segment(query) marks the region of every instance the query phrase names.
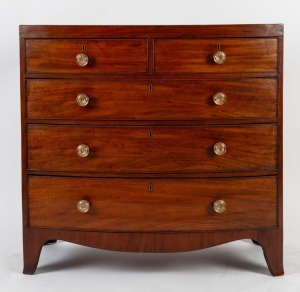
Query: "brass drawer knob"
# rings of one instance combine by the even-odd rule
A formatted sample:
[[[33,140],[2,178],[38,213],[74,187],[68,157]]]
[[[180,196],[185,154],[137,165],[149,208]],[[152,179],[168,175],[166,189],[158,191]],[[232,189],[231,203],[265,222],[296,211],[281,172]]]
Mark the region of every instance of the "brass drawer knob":
[[[227,148],[225,143],[221,142],[217,142],[216,145],[215,143],[213,149],[215,154],[218,155],[224,155],[226,152]]]
[[[223,64],[226,60],[226,53],[222,51],[216,51],[213,56],[213,59],[216,64]]]
[[[89,154],[89,147],[87,145],[83,144],[82,144],[78,146],[77,149],[77,155],[80,157],[87,157]]]
[[[213,100],[216,105],[223,105],[225,103],[226,99],[226,95],[224,93],[220,92],[216,93],[215,93],[213,97]]]
[[[83,67],[87,65],[89,61],[89,59],[87,55],[82,53],[81,53],[77,55],[76,58],[76,62],[79,66]]]
[[[87,104],[88,106],[89,100],[89,96],[85,94],[81,93],[82,94],[77,95],[76,100],[78,105],[82,107],[86,106]]]
[[[218,200],[214,202],[213,207],[214,211],[217,213],[222,213],[226,210],[227,206],[224,200]]]
[[[90,207],[90,203],[86,200],[80,200],[77,204],[77,208],[79,212],[83,213],[87,213],[89,211]]]

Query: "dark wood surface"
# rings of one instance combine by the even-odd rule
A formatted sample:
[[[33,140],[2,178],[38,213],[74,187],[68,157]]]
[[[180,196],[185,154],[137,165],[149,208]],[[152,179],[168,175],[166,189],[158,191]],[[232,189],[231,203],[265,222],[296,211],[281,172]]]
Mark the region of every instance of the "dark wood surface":
[[[263,124],[259,125],[181,127],[105,127],[77,126],[50,126],[32,125],[28,126],[28,169],[37,170],[64,171],[119,172],[142,173],[207,172],[230,171],[273,170],[277,168],[277,127],[273,124]],[[218,142],[224,142],[227,148],[225,155],[216,155],[213,150],[213,146]],[[85,158],[77,156],[76,149],[82,143],[90,148],[89,155]]]
[[[120,25],[101,26],[81,25],[20,25],[20,38],[60,38],[64,39],[73,38],[120,38],[120,36],[134,38],[148,37],[159,38],[190,38],[213,37],[265,37],[278,37],[283,36],[283,24],[241,24],[237,25],[154,25],[126,25],[128,26]]]
[[[218,39],[205,39],[197,40],[193,39],[163,40],[155,40],[154,47],[154,70],[156,74],[165,73],[195,73],[206,72],[210,73],[242,72],[272,72],[277,71],[277,38],[263,39],[226,39]],[[227,58],[224,64],[216,64],[213,59],[214,52],[218,51],[217,46],[226,53]]]
[[[78,79],[65,80],[57,79],[31,79],[27,81],[27,118],[31,119],[112,120],[171,120],[220,119],[226,118],[230,119],[243,118],[277,118],[277,79],[257,78],[253,79],[213,80],[150,80],[143,80],[139,81],[127,79],[116,81],[98,79],[94,80]],[[216,105],[213,101],[213,95],[219,92],[226,94],[226,101],[224,105]],[[81,92],[89,96],[89,103],[84,107],[77,105],[76,98]]]
[[[130,233],[122,232],[90,232],[55,229],[35,228],[27,227],[24,231],[24,274],[33,274],[36,270],[42,246],[47,242],[49,238],[54,238],[92,247],[117,251],[132,252],[152,252],[161,253],[190,251],[207,248],[237,240],[246,239],[255,239],[261,246],[269,269],[272,275],[279,276],[284,273],[283,267],[282,246],[282,230],[277,228],[265,229],[229,231],[199,232],[170,232],[166,233],[150,232],[145,233],[139,232]],[[199,266],[206,264],[199,262]],[[57,264],[53,267],[57,270]]]
[[[21,111],[22,117],[22,171],[24,274],[35,273],[42,247],[47,241],[59,239],[102,249],[137,252],[174,252],[195,250],[245,238],[254,239],[262,247],[269,270],[274,275],[283,275],[282,148],[283,24],[264,25],[158,26],[20,26]],[[73,225],[65,226],[55,216],[55,199],[62,200],[67,208],[73,208],[69,204],[85,185],[94,203],[114,206],[118,213],[109,208],[106,218],[120,222],[129,229],[116,232],[112,222],[106,231],[99,229],[99,222],[85,221],[90,227],[79,226],[76,215],[61,212],[58,216],[67,216]],[[101,170],[101,155],[93,157],[94,146],[87,160],[77,160],[72,138],[81,144],[80,136],[88,140],[97,137],[93,145],[103,145],[103,138],[110,140],[103,149],[116,156],[110,162],[105,152],[106,168]],[[213,156],[211,146],[197,156],[195,150],[203,150],[203,143],[210,142],[209,135],[223,138],[229,148],[224,156]],[[219,197],[222,193],[238,213],[210,214],[211,200]],[[148,212],[141,212],[141,208],[153,207],[159,192],[157,199],[161,204],[152,209],[157,216],[149,218],[161,228],[144,231]],[[75,58],[84,44],[91,61],[86,68],[76,67]],[[227,61],[220,66],[210,62],[218,43],[227,55]],[[79,108],[75,101],[77,89],[91,95],[90,107]],[[228,97],[223,107],[210,104],[214,90],[225,91]],[[99,181],[112,181],[128,181],[127,189],[120,190],[131,200],[118,196],[117,185],[100,185]],[[147,196],[147,189],[141,191],[141,198],[129,190],[137,190],[141,184],[150,182],[159,187]],[[175,224],[175,217],[190,220],[197,217],[197,202],[202,221],[191,224]],[[126,157],[124,149],[131,149],[134,161]],[[181,189],[190,198],[186,202],[180,194]],[[114,190],[112,202],[106,190]],[[99,208],[93,214],[101,218],[102,214]],[[209,206],[205,213],[201,199]],[[206,191],[199,196],[195,195],[198,189]],[[79,185],[71,190],[71,180]],[[228,214],[229,221],[218,220]],[[204,132],[204,141],[196,135]],[[125,169],[125,163],[129,163],[127,172],[119,172]],[[150,140],[147,135],[150,130],[154,133]],[[53,209],[45,211],[46,202]],[[101,196],[93,187],[103,190]],[[180,203],[184,212],[178,212]],[[147,91],[151,82],[152,92]],[[128,129],[135,129],[131,136]],[[230,145],[229,136],[235,142]],[[138,168],[128,171],[132,165]],[[151,145],[157,147],[162,151],[155,150]],[[132,221],[126,219],[130,214]],[[201,165],[199,157],[204,159]]]
[[[111,179],[36,177],[30,177],[28,182],[29,190],[29,226],[81,230],[92,230],[116,232],[145,231],[151,232],[162,231],[195,231],[222,230],[240,228],[245,229],[254,228],[277,227],[277,193],[275,192],[277,181],[276,177],[216,179],[190,180],[169,180]],[[218,214],[213,209],[213,202],[221,199],[226,202],[227,208],[223,213]],[[86,213],[80,213],[77,209],[77,203],[81,200],[87,200],[90,204],[90,210]]]
[[[85,74],[90,73],[100,73],[104,74],[121,73],[147,73],[147,45],[146,40],[72,40],[26,40],[26,71],[32,73],[81,73]],[[81,67],[76,64],[76,56],[81,53],[86,54],[89,59],[88,63],[85,67]]]
[[[76,74],[68,73],[25,73],[24,75],[26,79],[58,79],[72,79],[76,78],[89,79],[97,79],[99,78],[111,81],[115,79],[118,80],[128,80],[129,77],[132,80],[167,80],[171,79],[174,80],[185,79],[189,80],[210,79],[229,79],[252,78],[278,78],[279,75],[278,72],[237,72],[227,71],[226,74],[217,72],[209,73],[205,72],[193,73],[194,74],[186,73],[171,74],[169,73],[159,74],[155,74],[149,69],[149,73],[141,74],[130,74],[118,73],[112,74],[94,73],[88,74],[80,73]],[[149,54],[149,61],[152,54]]]
[[[126,173],[114,172],[89,172],[85,171],[81,172],[60,171],[38,170],[27,170],[27,175],[51,175],[67,177],[83,177],[106,178],[126,178],[130,179],[134,177],[140,179],[189,179],[196,178],[194,179],[203,178],[220,178],[241,177],[246,177],[269,176],[278,175],[278,170],[259,170],[247,171],[211,172],[186,172],[148,173],[134,173],[130,172]]]

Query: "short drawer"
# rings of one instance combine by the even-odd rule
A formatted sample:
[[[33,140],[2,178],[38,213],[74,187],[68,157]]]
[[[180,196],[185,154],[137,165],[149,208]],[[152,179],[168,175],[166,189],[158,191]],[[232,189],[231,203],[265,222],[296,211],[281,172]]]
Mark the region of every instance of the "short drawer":
[[[224,38],[218,39],[213,38],[211,39],[158,39],[154,41],[154,64],[156,73],[202,73],[200,72],[215,73],[270,72],[277,72],[277,38]],[[218,52],[224,52],[226,58],[222,58],[215,53]],[[222,64],[216,63],[216,61],[223,62]]]
[[[88,73],[111,74],[121,73],[125,74],[130,73],[147,73],[147,44],[145,39],[140,39],[86,40],[67,40],[49,39],[47,40],[26,40],[26,72],[31,73]],[[86,55],[89,59],[79,58],[80,54]]]
[[[277,225],[277,177],[184,180],[156,180],[77,178],[29,177],[28,184],[29,214],[29,226],[61,228],[80,230],[123,231],[193,231],[274,227]]]
[[[275,170],[277,166],[277,124],[259,124],[261,125],[178,127],[137,127],[128,127],[64,126],[28,125],[28,169],[35,170],[64,171],[118,172],[131,173],[146,173],[201,172]]]
[[[198,80],[188,81],[184,80],[166,81],[153,80],[145,81],[115,81],[76,79],[68,80],[32,79],[27,81],[27,119],[78,119],[111,120],[188,120],[210,118],[220,119],[225,118],[271,118],[277,116],[277,79],[251,79],[219,80]]]

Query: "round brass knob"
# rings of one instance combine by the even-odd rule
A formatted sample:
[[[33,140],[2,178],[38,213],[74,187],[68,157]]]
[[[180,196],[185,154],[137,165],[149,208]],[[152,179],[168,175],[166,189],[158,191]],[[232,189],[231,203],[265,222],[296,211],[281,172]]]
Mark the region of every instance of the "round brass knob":
[[[81,53],[77,55],[76,58],[76,62],[79,66],[83,67],[87,65],[89,60],[88,56],[85,54]]]
[[[80,200],[77,204],[77,208],[79,212],[83,213],[87,213],[89,211],[90,207],[90,203],[88,201],[84,200]]]
[[[215,93],[213,97],[213,100],[216,105],[223,105],[225,103],[226,99],[226,95],[224,93],[220,92],[216,93]]]
[[[222,213],[226,210],[227,206],[225,202],[226,201],[220,200],[218,200],[214,202],[213,207],[214,211],[217,213]]]
[[[87,157],[89,154],[89,147],[87,145],[83,144],[82,144],[78,146],[77,149],[77,155],[80,157]]]
[[[227,148],[225,143],[221,142],[217,142],[214,146],[213,149],[215,154],[218,155],[224,155],[226,152]]]
[[[213,56],[213,59],[216,64],[223,64],[226,60],[226,53],[222,51],[216,51]]]
[[[76,100],[78,105],[82,107],[86,106],[86,104],[87,106],[89,102],[89,98],[88,95],[82,93],[78,95],[77,94]]]

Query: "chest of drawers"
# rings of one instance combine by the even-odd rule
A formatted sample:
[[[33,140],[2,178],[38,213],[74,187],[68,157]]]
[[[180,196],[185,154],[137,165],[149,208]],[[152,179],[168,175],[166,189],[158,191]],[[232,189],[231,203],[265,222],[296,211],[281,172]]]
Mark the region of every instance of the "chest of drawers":
[[[262,247],[270,271],[274,276],[283,274],[282,251],[283,245],[282,196],[282,83],[283,25],[223,25],[217,26],[20,26],[22,131],[23,227],[24,274],[35,273],[42,247],[47,242],[58,239],[101,249],[136,252],[176,252],[197,250],[240,239],[251,239]]]

